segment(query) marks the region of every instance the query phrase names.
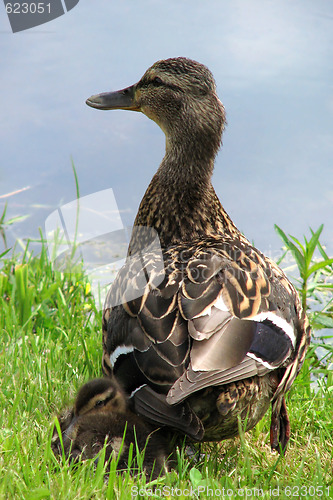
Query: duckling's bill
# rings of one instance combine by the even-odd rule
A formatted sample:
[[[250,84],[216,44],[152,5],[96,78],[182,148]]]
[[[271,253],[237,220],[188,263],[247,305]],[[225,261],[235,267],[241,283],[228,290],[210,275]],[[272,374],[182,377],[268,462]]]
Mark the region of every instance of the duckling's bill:
[[[105,110],[122,109],[127,110],[140,111],[140,106],[136,103],[135,94],[135,85],[126,88],[118,91],[101,93],[90,97],[86,100],[86,104],[91,107],[98,109]]]

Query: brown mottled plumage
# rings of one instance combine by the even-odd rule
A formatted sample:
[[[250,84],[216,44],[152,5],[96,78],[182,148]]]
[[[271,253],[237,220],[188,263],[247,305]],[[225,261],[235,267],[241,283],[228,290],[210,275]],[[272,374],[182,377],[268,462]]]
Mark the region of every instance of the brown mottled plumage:
[[[142,112],[157,123],[166,134],[166,153],[140,204],[129,248],[129,258],[119,273],[107,296],[103,318],[103,366],[105,373],[114,375],[122,384],[136,412],[156,425],[165,425],[198,440],[219,440],[238,434],[238,417],[247,421],[248,430],[257,423],[272,403],[271,446],[279,451],[284,450],[289,438],[290,428],[284,398],[303,362],[310,334],[308,323],[295,290],[282,271],[258,250],[240,233],[223,208],[211,184],[215,156],[220,146],[225,122],[224,108],[217,96],[213,76],[205,66],[185,58],[175,58],[156,62],[135,85],[121,91],[96,95],[86,100],[89,106],[99,109],[128,109]],[[141,231],[142,227],[154,228],[162,247],[162,255],[150,246],[152,237]],[[147,279],[142,287],[142,275]]]
[[[141,453],[145,449],[143,465],[147,476],[155,478],[165,469],[167,456],[167,448],[166,444],[159,434],[151,429],[140,417],[129,411],[127,397],[120,387],[116,380],[108,378],[102,378],[93,380],[85,384],[79,391],[72,409],[66,410],[59,416],[59,420],[64,453],[73,460],[94,458],[107,442],[105,457],[106,462],[112,456],[117,459],[117,466],[118,470],[127,469],[129,462],[129,454],[131,443],[133,447],[134,460],[130,467],[135,467],[136,445]],[[55,428],[52,440],[52,448],[56,456],[62,454],[62,448],[60,438]]]

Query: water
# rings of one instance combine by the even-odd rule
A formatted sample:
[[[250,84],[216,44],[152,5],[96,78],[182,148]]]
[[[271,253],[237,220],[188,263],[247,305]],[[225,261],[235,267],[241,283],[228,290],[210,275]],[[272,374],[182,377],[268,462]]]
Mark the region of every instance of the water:
[[[112,187],[125,226],[131,225],[141,198],[163,155],[164,136],[157,126],[141,114],[118,111],[103,113],[86,107],[84,99],[95,93],[127,86],[137,81],[151,64],[158,59],[182,55],[195,59],[207,65],[215,76],[220,97],[226,107],[228,122],[213,179],[215,188],[226,209],[237,225],[256,246],[273,257],[280,254],[282,244],[273,229],[274,222],[297,238],[324,223],[322,241],[333,255],[333,181],[332,168],[333,146],[333,96],[332,92],[333,30],[333,4],[324,0],[313,2],[306,0],[276,2],[259,0],[248,3],[239,1],[213,0],[209,3],[188,1],[178,2],[143,1],[139,4],[101,0],[97,2],[81,2],[72,11],[48,24],[22,33],[12,34],[4,11],[0,13],[1,75],[1,113],[0,214],[8,201],[8,218],[28,214],[27,219],[10,227],[6,234],[10,245],[18,237],[39,237],[38,230],[52,210],[76,198],[75,184],[71,166],[71,157],[77,169],[81,197]]]
[[[7,218],[24,215],[29,217],[7,228],[7,239],[10,246],[18,238],[39,237],[38,229],[55,209],[75,199],[76,192],[71,160],[77,169],[81,197],[112,187],[124,226],[132,224],[142,196],[163,155],[165,138],[156,125],[141,114],[118,111],[102,113],[87,107],[84,99],[95,93],[122,88],[136,82],[150,65],[158,59],[183,55],[202,62],[212,70],[217,83],[218,93],[226,108],[228,123],[223,140],[223,148],[216,161],[214,186],[224,206],[237,225],[256,246],[273,258],[280,255],[282,243],[273,230],[275,222],[286,232],[299,237],[325,223],[321,240],[329,255],[333,255],[333,178],[332,169],[333,147],[333,3],[326,0],[239,1],[213,0],[209,2],[175,1],[112,2],[101,0],[97,2],[81,2],[69,13],[48,24],[22,33],[12,34],[4,10],[0,11],[1,78],[0,151],[0,216],[7,201],[8,207]],[[0,254],[3,245],[0,237]]]

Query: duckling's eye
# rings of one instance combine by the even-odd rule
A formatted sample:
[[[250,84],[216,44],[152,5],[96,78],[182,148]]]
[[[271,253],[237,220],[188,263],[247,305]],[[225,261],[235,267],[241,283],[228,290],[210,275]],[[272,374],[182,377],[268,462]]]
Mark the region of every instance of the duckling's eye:
[[[105,405],[105,401],[103,400],[99,400],[95,403],[95,407],[101,407]]]
[[[151,82],[154,86],[158,86],[163,85],[163,81],[158,77],[154,77],[152,81]]]

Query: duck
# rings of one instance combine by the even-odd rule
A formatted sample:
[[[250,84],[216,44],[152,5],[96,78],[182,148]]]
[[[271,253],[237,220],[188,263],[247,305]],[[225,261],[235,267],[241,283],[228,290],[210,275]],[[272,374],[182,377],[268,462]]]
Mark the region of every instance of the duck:
[[[168,447],[163,437],[143,421],[140,417],[128,410],[128,404],[126,395],[116,380],[104,377],[92,380],[83,385],[78,392],[73,407],[65,410],[59,415],[58,419],[60,426],[61,438],[55,426],[51,442],[51,447],[55,456],[59,457],[63,453],[73,462],[95,458],[102,449],[106,442],[105,455],[106,464],[112,456],[117,460],[117,469],[122,470],[127,469],[129,465],[136,470],[138,466],[136,461],[130,462],[129,455],[132,446],[134,451],[132,456],[136,457],[136,450],[144,454],[142,463],[144,472],[148,478],[156,479],[167,470]]]
[[[239,420],[246,431],[254,427],[271,407],[270,445],[272,450],[283,453],[287,446],[291,432],[285,397],[302,366],[311,334],[308,319],[295,289],[284,273],[273,261],[252,245],[238,229],[223,207],[211,183],[216,155],[222,143],[222,136],[226,123],[225,109],[217,94],[214,76],[205,65],[184,57],[156,61],[135,84],[122,90],[95,94],[86,100],[86,105],[99,110],[130,110],[143,113],[161,128],[166,138],[165,154],[142,199],[135,219],[126,261],[108,291],[103,312],[103,373],[119,380],[127,395],[133,411],[152,424],[170,429],[194,441],[220,441],[239,435]]]

